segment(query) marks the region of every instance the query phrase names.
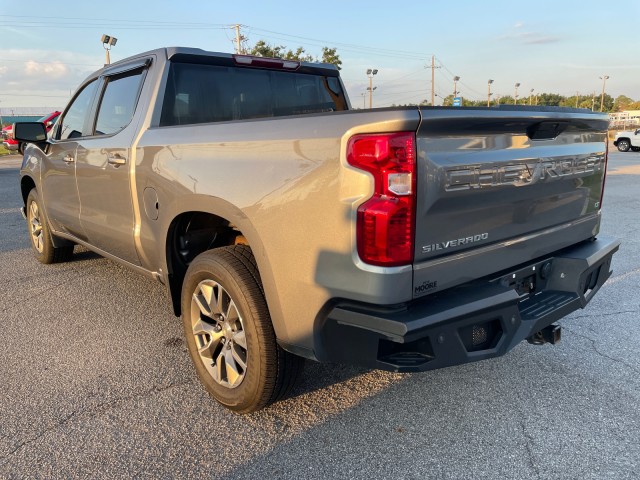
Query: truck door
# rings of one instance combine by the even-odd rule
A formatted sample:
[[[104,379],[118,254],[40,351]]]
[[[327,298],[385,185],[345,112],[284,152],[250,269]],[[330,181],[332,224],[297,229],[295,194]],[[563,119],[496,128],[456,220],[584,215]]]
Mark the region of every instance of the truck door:
[[[132,178],[134,171],[131,154],[131,146],[136,133],[137,122],[136,107],[146,72],[146,62],[138,63],[107,72],[101,79],[92,135],[78,142],[76,168],[76,176],[81,208],[80,215],[81,223],[90,244],[135,265],[140,264],[135,246],[134,232],[135,220],[132,193]]]
[[[97,88],[98,81],[94,80],[82,87],[62,116],[52,136],[44,163],[41,194],[48,218],[54,230],[69,233],[81,239],[86,239],[79,217],[80,207],[78,192],[75,180],[76,160],[76,154],[79,141],[88,134],[88,121]]]

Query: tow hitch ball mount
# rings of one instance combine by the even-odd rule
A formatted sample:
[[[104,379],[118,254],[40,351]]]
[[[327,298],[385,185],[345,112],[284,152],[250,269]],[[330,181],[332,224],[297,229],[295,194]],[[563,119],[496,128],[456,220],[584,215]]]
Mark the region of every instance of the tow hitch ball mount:
[[[527,338],[527,342],[531,344],[538,345],[542,345],[548,343],[554,345],[560,342],[561,338],[561,327],[558,325],[553,325],[553,324],[543,328],[543,329],[538,332]]]

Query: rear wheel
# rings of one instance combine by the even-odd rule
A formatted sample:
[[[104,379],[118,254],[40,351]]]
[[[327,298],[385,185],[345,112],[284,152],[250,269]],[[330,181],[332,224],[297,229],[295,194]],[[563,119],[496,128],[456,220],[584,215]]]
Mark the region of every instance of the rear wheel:
[[[623,152],[627,152],[630,148],[631,146],[629,140],[624,139],[620,139],[617,143],[617,147],[619,151]]]
[[[640,147],[638,147],[632,146],[631,149],[633,152],[638,152],[640,151]]]
[[[41,202],[37,191],[34,187],[29,193],[26,206],[27,222],[29,230],[32,248],[37,260],[45,264],[49,264],[67,261],[72,257],[74,245],[58,247],[54,246],[46,217],[41,207]]]
[[[239,413],[248,413],[262,408],[284,396],[293,385],[301,369],[303,360],[283,350],[277,343],[263,292],[259,274],[250,248],[244,244],[207,251],[197,256],[188,268],[182,290],[182,318],[189,351],[199,378],[211,396],[224,406]]]

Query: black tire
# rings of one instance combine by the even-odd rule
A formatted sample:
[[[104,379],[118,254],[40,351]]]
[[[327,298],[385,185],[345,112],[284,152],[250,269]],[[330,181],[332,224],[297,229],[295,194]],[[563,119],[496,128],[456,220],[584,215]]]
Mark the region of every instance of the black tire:
[[[27,225],[30,237],[32,249],[37,260],[44,264],[58,263],[68,261],[72,257],[74,245],[56,247],[54,246],[49,225],[44,211],[41,207],[41,202],[37,191],[34,187],[30,192],[27,199],[26,207]]]
[[[303,366],[303,359],[286,352],[278,345],[265,299],[259,273],[250,248],[242,244],[207,251],[197,256],[187,270],[182,289],[182,319],[189,352],[199,378],[210,395],[222,405],[238,413],[249,413],[260,409],[284,397],[294,384]]]
[[[617,143],[617,147],[619,151],[624,152],[630,151],[629,150],[631,146],[630,141],[626,139],[619,139]]]
[[[634,152],[640,152],[640,147],[638,147],[632,146],[631,149]]]

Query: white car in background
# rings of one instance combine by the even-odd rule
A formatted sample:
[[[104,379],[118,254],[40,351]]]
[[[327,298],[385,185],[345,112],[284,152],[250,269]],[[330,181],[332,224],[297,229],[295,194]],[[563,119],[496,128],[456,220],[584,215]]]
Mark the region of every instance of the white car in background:
[[[617,147],[619,151],[624,152],[631,150],[635,152],[640,150],[640,129],[637,129],[633,131],[624,131],[616,133],[616,135],[613,144]]]

